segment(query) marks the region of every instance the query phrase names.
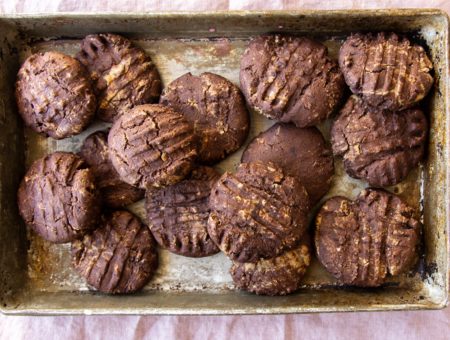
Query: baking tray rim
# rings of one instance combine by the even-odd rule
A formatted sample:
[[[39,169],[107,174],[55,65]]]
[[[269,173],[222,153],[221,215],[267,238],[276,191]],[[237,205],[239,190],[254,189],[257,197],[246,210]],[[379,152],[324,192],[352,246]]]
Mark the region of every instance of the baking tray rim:
[[[439,8],[394,8],[372,9],[339,9],[335,10],[321,9],[320,10],[308,9],[278,10],[228,10],[206,11],[165,11],[137,12],[133,11],[119,12],[115,11],[81,12],[48,12],[0,13],[0,19],[12,19],[53,18],[63,17],[67,18],[90,17],[104,17],[123,18],[128,17],[132,18],[153,17],[174,17],[172,16],[207,18],[215,16],[240,16],[277,15],[290,16],[303,15],[307,16],[316,15],[325,15],[334,16],[338,14],[344,14],[378,16],[387,14],[398,16],[412,16],[441,15],[448,20],[449,16],[446,11]]]
[[[97,18],[102,19],[122,19],[169,18],[178,18],[187,17],[191,19],[200,18],[206,19],[218,16],[228,17],[263,16],[314,16],[321,17],[341,15],[362,16],[370,16],[374,17],[387,15],[400,17],[415,16],[438,16],[444,18],[447,29],[447,47],[449,47],[449,14],[440,8],[385,8],[383,9],[358,9],[318,10],[310,9],[288,10],[244,10],[194,11],[172,11],[138,12],[133,11],[121,12],[110,12],[106,11],[92,12],[67,12],[7,13],[0,13],[0,20],[61,19]],[[450,265],[448,260],[444,278],[445,296],[437,302],[431,302],[427,305],[412,303],[401,305],[392,305],[386,306],[380,305],[368,306],[364,308],[352,308],[352,306],[334,307],[330,306],[316,307],[277,307],[269,309],[265,308],[256,308],[251,311],[241,308],[220,309],[212,307],[205,307],[193,309],[177,308],[163,308],[153,307],[113,310],[106,308],[96,308],[88,310],[69,308],[62,309],[42,308],[29,308],[16,309],[10,307],[5,308],[0,304],[0,312],[5,315],[90,315],[103,315],[108,314],[123,315],[216,315],[245,314],[249,315],[260,314],[281,314],[321,312],[331,313],[336,312],[381,311],[429,310],[442,309],[449,305],[449,293]],[[449,136],[450,120],[450,109],[448,103],[450,84],[449,68],[447,68],[445,74],[445,93],[441,94],[445,98],[446,130],[446,159],[450,159],[450,140]],[[446,189],[444,200],[446,206],[445,217],[445,251],[449,254],[448,234],[450,230],[450,192]],[[450,166],[446,166],[446,188],[450,188]],[[447,66],[449,65],[449,53],[448,49],[444,52]],[[200,293],[202,292],[187,292],[187,294]]]

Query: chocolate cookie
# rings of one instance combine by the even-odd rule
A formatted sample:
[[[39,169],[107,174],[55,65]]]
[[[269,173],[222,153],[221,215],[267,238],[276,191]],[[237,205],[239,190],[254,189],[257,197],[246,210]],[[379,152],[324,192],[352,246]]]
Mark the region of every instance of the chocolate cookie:
[[[230,273],[236,286],[241,289],[253,292],[259,295],[268,295],[272,296],[289,294],[299,289],[304,275],[310,263],[310,252],[307,245],[302,244],[292,250],[289,250],[274,258],[268,259],[262,259],[255,263],[245,263],[233,262]]]
[[[380,286],[385,280],[387,274],[396,275],[405,271],[412,265],[417,256],[417,248],[422,227],[419,221],[414,218],[414,211],[398,197],[385,191],[368,189],[361,192],[359,196],[354,202],[342,197],[334,197],[325,202],[316,218],[316,226],[315,241],[318,258],[329,272],[344,284],[350,285],[371,287]]]
[[[96,106],[96,100],[91,83],[86,70],[76,59],[58,52],[35,53],[27,59],[21,67],[18,73],[15,93],[18,110],[26,125],[37,132],[45,134],[56,139],[62,139],[79,133],[84,130],[94,117]]]
[[[199,161],[208,164],[216,163],[238,149],[244,142],[249,132],[249,114],[246,108],[244,99],[238,87],[223,77],[212,73],[203,73],[198,76],[187,73],[169,84],[161,96],[160,103],[171,106],[177,111],[182,113],[188,122],[192,125],[199,142]]]
[[[326,143],[320,131],[314,127],[308,128],[298,128],[290,124],[283,124],[277,123],[266,131],[258,135],[247,147],[242,156],[241,162],[249,162],[260,161],[266,163],[270,161],[278,165],[288,174],[296,178],[305,186],[311,201],[311,205],[317,203],[320,199],[330,188],[334,171],[333,158],[331,149]]]
[[[220,176],[213,168],[205,167],[199,167],[193,171],[189,178],[171,186],[157,190],[151,190],[147,191],[146,200],[146,205],[149,227],[158,244],[164,248],[174,253],[191,257],[199,257],[208,256],[219,252],[219,250],[208,234],[207,227],[208,218],[210,213],[209,204],[209,199],[211,188]]]
[[[370,185],[379,187],[397,184],[405,178],[411,169],[415,167],[423,157],[427,132],[427,121],[422,111],[418,109],[409,109],[397,112],[382,111],[365,105],[357,96],[351,96],[333,124],[331,131],[332,148],[335,155],[343,156],[345,170],[352,177],[366,180]]]
[[[156,270],[158,263],[156,245],[147,227],[141,223],[139,219],[128,211],[120,210],[111,213],[103,217],[98,228],[91,233],[86,234],[83,239],[72,242],[72,254],[73,264],[77,272],[86,279],[87,283],[100,292],[116,294],[131,293],[142,289],[151,278]]]
[[[110,158],[121,179],[131,185],[145,189],[170,185],[174,184],[180,181],[190,173],[197,155],[195,138],[191,127],[181,114],[166,106],[146,104],[136,107],[120,117],[113,125],[108,136],[108,145],[110,152]]]
[[[100,212],[100,198],[94,183],[94,175],[81,158],[74,154],[63,152],[55,152],[34,162],[21,182],[18,192],[18,201],[19,211],[25,223],[44,239],[57,243],[64,243],[80,237],[86,232],[94,227]]]
[[[208,223],[208,231],[211,237],[221,250],[234,261],[243,262],[256,262],[263,258],[272,258],[295,246],[307,227],[307,216],[309,208],[309,199],[306,190],[301,183],[293,177],[285,175],[280,168],[271,163],[257,163],[241,163],[235,174],[225,173],[212,188],[210,199],[211,212]]]
[[[337,107],[341,100],[345,86],[344,79],[337,64],[327,56],[327,48],[322,44],[303,37],[271,35],[257,37],[251,41],[241,60],[240,73],[240,81],[242,90],[250,107],[269,118],[284,122],[291,122],[300,127],[312,126],[329,117]]]
[[[383,33],[369,34],[355,34],[350,36],[341,47],[339,55],[339,64],[348,85],[353,93],[361,95],[364,101],[378,109],[387,109],[393,111],[409,108],[425,97],[433,83],[433,77],[429,74],[433,67],[431,62],[423,48],[418,45],[412,45],[407,38],[398,36],[394,33]]]
[[[115,208],[126,206],[143,198],[145,194],[143,190],[132,186],[122,181],[119,175],[110,162],[107,141],[107,133],[102,131],[97,131],[86,138],[80,150],[79,154],[86,162],[90,167],[95,176],[97,184],[102,196],[103,203],[107,206]]]
[[[113,34],[95,34],[86,36],[81,43],[81,50],[76,57],[88,68],[94,82],[99,101],[99,107],[96,115],[101,119],[108,122],[113,122],[121,115],[136,105],[157,102],[161,91],[161,80],[158,72],[150,57],[140,48],[134,45],[124,37]]]

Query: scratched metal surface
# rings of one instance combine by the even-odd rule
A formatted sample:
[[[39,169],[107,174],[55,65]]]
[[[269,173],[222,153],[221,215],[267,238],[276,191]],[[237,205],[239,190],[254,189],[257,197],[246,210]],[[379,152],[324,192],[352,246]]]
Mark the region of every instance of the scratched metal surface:
[[[142,294],[150,306],[141,305],[129,297],[121,297],[122,304],[115,298],[90,293],[82,278],[71,268],[70,245],[57,245],[44,241],[27,230],[27,250],[20,255],[27,259],[21,270],[22,290],[9,288],[10,302],[4,304],[4,311],[10,313],[56,313],[103,312],[107,310],[114,313],[185,313],[280,312],[328,310],[431,308],[442,306],[446,299],[447,275],[446,242],[440,238],[446,235],[446,190],[439,184],[446,180],[446,122],[444,94],[447,90],[447,53],[443,49],[446,45],[447,34],[439,31],[442,22],[431,17],[419,23],[420,30],[410,30],[428,45],[438,76],[437,85],[425,106],[430,115],[431,131],[427,159],[400,184],[388,189],[399,195],[415,208],[418,216],[425,224],[423,255],[416,267],[408,273],[390,279],[383,290],[356,290],[359,295],[355,298],[353,290],[332,288],[338,285],[315,258],[307,273],[300,293],[273,301],[269,307],[263,309],[257,306],[267,300],[263,297],[253,297],[235,292],[228,271],[231,263],[223,254],[197,259],[179,256],[160,249],[160,266],[155,276],[145,288]],[[118,23],[115,30],[131,37],[135,43],[145,49],[156,64],[165,85],[186,72],[197,74],[207,71],[220,74],[238,85],[240,58],[250,38],[257,32],[243,30],[236,34],[225,34],[221,37],[214,27],[193,38],[166,35],[155,39],[154,32],[144,33],[136,20],[136,32],[129,24],[124,30]],[[80,135],[59,141],[43,137],[27,129],[23,131],[25,169],[36,159],[47,153],[60,150],[77,152],[86,136],[94,131],[109,127],[106,123],[96,122]],[[79,37],[69,38],[65,35],[44,35],[37,30],[37,38],[31,39],[25,34],[19,37],[24,43],[18,50],[15,67],[32,53],[39,51],[57,50],[73,56],[79,50]],[[335,159],[336,172],[331,190],[323,200],[334,195],[342,195],[353,199],[366,186],[364,182],[350,178],[343,170],[341,160]],[[333,31],[325,34],[315,32],[314,36],[328,47],[330,55],[336,58],[339,47],[346,34]],[[258,133],[267,129],[274,122],[252,112],[251,131],[246,144]],[[234,171],[245,146],[217,166],[220,171]],[[74,302],[72,307],[65,305],[72,297],[77,296],[101,296],[102,302],[84,305]],[[146,221],[142,201],[127,207]],[[330,120],[319,126],[326,139],[329,139]],[[195,308],[190,293],[197,297],[201,294],[199,305]],[[204,306],[200,302],[209,297],[217,296]],[[18,23],[22,30],[27,24]],[[240,296],[247,296],[241,300],[234,300]],[[246,305],[248,297],[251,305]],[[42,31],[49,28],[44,25]]]

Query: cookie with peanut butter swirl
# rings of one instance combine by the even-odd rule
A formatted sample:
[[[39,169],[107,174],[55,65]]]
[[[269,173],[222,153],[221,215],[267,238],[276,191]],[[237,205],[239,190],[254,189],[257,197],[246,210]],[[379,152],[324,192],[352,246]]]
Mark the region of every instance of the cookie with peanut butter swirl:
[[[299,127],[313,126],[331,116],[340,103],[344,94],[345,82],[337,63],[328,56],[327,48],[319,42],[303,37],[279,35],[268,35],[257,37],[251,41],[241,59],[240,72],[240,85],[249,105],[256,111],[271,119],[286,123],[290,122]]]
[[[115,169],[123,181],[133,186],[143,189],[157,188],[172,185],[184,179],[192,171],[197,155],[197,144],[192,128],[180,113],[175,111],[169,107],[158,104],[146,104],[137,106],[118,119],[113,125],[108,135],[108,143],[109,157]]]
[[[332,148],[334,155],[343,157],[344,170],[352,177],[365,180],[372,186],[380,187],[394,185],[402,181],[415,166],[424,158],[428,126],[427,120],[422,110],[417,108],[394,112],[378,109],[367,105],[359,97],[352,95],[333,123],[331,133]]]
[[[171,107],[183,114],[184,118],[191,124],[199,142],[199,161],[205,164],[217,163],[238,149],[244,143],[249,131],[250,120],[243,96],[239,88],[224,77],[212,73],[206,72],[197,76],[187,73],[171,82],[164,91],[160,99],[160,103]]]
[[[142,289],[147,282],[153,277],[158,265],[158,256],[155,242],[148,228],[133,214],[125,210],[119,210],[104,215],[98,222],[98,228],[92,232],[87,234],[81,239],[73,242],[71,247],[73,265],[76,271],[85,278],[89,286],[103,293],[116,294],[132,293]]]
[[[318,258],[327,270],[341,283],[347,285],[367,287],[376,287],[382,285],[389,275],[396,275],[406,272],[416,260],[422,225],[415,217],[414,209],[401,200],[398,196],[383,190],[366,189],[360,193],[356,200],[352,201],[344,197],[338,196],[331,198],[324,203],[316,218],[315,243]]]
[[[433,79],[431,72],[433,68],[432,63],[423,47],[412,43],[405,37],[392,33],[381,32],[381,33],[356,34],[349,36],[342,46],[339,53],[339,64],[346,81],[352,92],[362,97],[365,102],[378,109],[385,109],[393,111],[410,108],[425,97],[432,87]]]
[[[126,111],[137,105],[157,102],[161,91],[161,79],[155,65],[145,51],[131,43],[128,39],[116,34],[93,34],[85,37],[81,43],[81,50],[77,56],[78,60],[87,67],[94,82],[98,100],[97,116],[102,120],[109,122],[113,122]]]
[[[285,174],[279,167],[272,163],[251,162],[240,164],[235,174],[226,173],[216,182],[211,191],[210,200],[211,211],[208,222],[208,232],[212,239],[224,253],[234,261],[241,262],[256,262],[261,259],[274,258],[283,252],[296,246],[307,229],[307,215],[309,211],[309,199],[307,191],[301,183],[295,178]]]
[[[311,262],[311,256],[308,242],[302,242],[296,247],[287,251],[276,257],[269,259],[262,259],[255,263],[244,263],[234,262],[230,270],[230,273],[236,286],[241,289],[261,295],[267,295],[271,296],[280,295],[286,295],[294,292],[301,287],[302,280]]]
[[[26,125],[35,131],[57,139],[63,139],[80,133],[88,126],[94,117],[97,103],[92,84],[87,71],[83,65],[74,58],[61,53],[53,52],[42,52],[31,55],[23,64],[18,72],[15,93],[18,111]]]
[[[202,166],[193,170],[189,177],[179,183],[166,187],[160,189],[148,190],[146,194],[146,209],[148,220],[149,228],[159,245],[164,248],[176,254],[191,257],[203,257],[212,255],[220,251],[210,237],[207,230],[207,225],[210,212],[209,203],[209,199],[211,188],[220,175],[217,171],[209,167]]]

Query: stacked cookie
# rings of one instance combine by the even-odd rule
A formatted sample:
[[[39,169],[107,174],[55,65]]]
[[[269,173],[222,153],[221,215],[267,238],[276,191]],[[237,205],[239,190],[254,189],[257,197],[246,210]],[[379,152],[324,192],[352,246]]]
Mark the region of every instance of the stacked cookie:
[[[106,293],[128,293],[141,289],[153,275],[158,264],[156,245],[182,256],[201,257],[213,255],[221,251],[233,261],[230,273],[237,287],[257,294],[284,295],[298,290],[311,260],[312,247],[308,227],[311,211],[331,188],[334,171],[333,155],[342,156],[347,173],[376,187],[397,184],[420,161],[424,154],[427,125],[423,112],[414,105],[426,95],[432,85],[431,64],[422,48],[392,34],[353,35],[342,45],[338,64],[329,57],[325,46],[308,38],[273,35],[257,37],[251,41],[241,59],[240,80],[242,91],[227,79],[212,73],[186,74],[169,83],[161,94],[161,82],[157,69],[145,52],[121,36],[110,34],[88,35],[83,41],[77,59],[55,52],[36,54],[27,59],[19,72],[16,90],[18,109],[27,126],[52,138],[63,138],[82,132],[95,117],[112,124],[110,131],[97,131],[86,138],[79,154],[57,152],[38,160],[28,171],[19,189],[18,198],[20,212],[27,225],[50,242],[72,242],[73,265],[91,287]],[[342,197],[333,197],[324,203],[315,219],[315,245],[319,260],[343,285],[376,286],[383,284],[387,276],[404,272],[414,263],[422,225],[414,217],[414,211],[396,196],[382,189],[366,189],[354,202]],[[220,173],[212,167],[243,146],[250,130],[250,116],[247,107],[277,122],[249,142],[235,172]],[[344,101],[346,83],[355,94],[350,97],[331,125],[331,147],[316,126],[331,117]],[[145,197],[148,227],[124,207]]]
[[[329,190],[334,171],[332,155],[344,157],[344,168],[351,177],[365,180],[375,188],[398,184],[423,157],[428,124],[422,110],[416,104],[426,96],[433,82],[431,74],[432,65],[423,48],[393,33],[351,35],[342,46],[339,54],[339,67],[326,56],[326,47],[305,38],[278,36],[264,36],[253,39],[242,57],[240,79],[248,104],[256,111],[279,122],[250,142],[242,157],[242,162],[255,166],[253,162],[263,162],[268,167],[279,166],[279,170],[296,179],[307,191],[312,206]],[[345,285],[372,287],[383,285],[388,275],[396,275],[409,269],[416,259],[422,225],[415,218],[413,209],[391,193],[380,189],[365,189],[354,203],[343,196],[327,199],[315,219],[315,242],[318,258],[330,273]],[[292,283],[290,276],[302,275],[281,269],[279,243],[285,245],[284,256],[296,248],[292,245],[300,240],[309,238],[304,231],[299,233],[296,242],[275,242],[270,238],[256,244],[257,236],[247,236],[254,229],[252,219],[258,217],[259,231],[270,226],[270,230],[278,238],[281,234],[277,223],[284,221],[278,214],[283,211],[281,206],[270,206],[266,213],[258,204],[268,204],[265,195],[257,198],[254,185],[246,189],[246,182],[236,182],[236,178],[225,178],[227,181],[212,192],[212,212],[209,229],[217,229],[216,236],[222,247],[235,262],[231,274],[239,287],[262,294],[284,294],[299,288],[299,280],[295,288],[285,282]],[[318,130],[312,126],[331,116],[343,97],[345,82],[353,93],[331,125],[331,151]],[[236,244],[246,243],[247,237],[255,242],[254,247],[263,243],[265,252],[251,251],[258,258],[235,257]],[[235,210],[232,224],[225,218],[215,217],[215,210]],[[252,199],[256,206],[251,213],[245,211],[247,196],[241,197],[239,189]],[[226,194],[235,190],[232,202],[226,201]],[[306,216],[308,208],[296,216],[291,212],[292,221],[299,216]],[[245,224],[245,232],[236,229],[236,224]],[[231,232],[232,238],[222,231],[223,228]],[[261,268],[265,268],[266,278],[261,275]],[[295,194],[292,194],[290,203],[295,202]],[[246,266],[239,262],[255,262]],[[304,241],[301,248],[308,249]]]
[[[212,189],[210,201],[211,211],[208,226],[209,234],[219,247],[233,262],[230,272],[236,285],[242,289],[265,295],[284,295],[298,290],[310,261],[310,247],[308,233],[308,216],[311,209],[329,189],[334,171],[332,153],[319,130],[314,125],[328,118],[338,106],[344,93],[344,79],[336,63],[328,57],[326,46],[307,38],[271,35],[254,38],[250,43],[241,59],[240,82],[248,105],[255,111],[279,122],[252,140],[243,153],[241,163],[234,174],[225,173]],[[315,100],[320,95],[323,101]]]
[[[157,268],[158,260],[155,240],[147,227],[135,215],[121,208],[144,197],[144,191],[123,181],[110,160],[106,133],[99,131],[86,139],[79,155],[67,152],[55,152],[34,162],[23,179],[18,192],[19,211],[27,225],[47,241],[58,243],[72,242],[73,265],[91,287],[106,293],[128,293],[138,291],[150,280]],[[28,58],[19,71],[16,86],[16,97],[18,110],[26,125],[35,131],[56,139],[70,137],[85,130],[95,117],[108,122],[114,121],[136,105],[157,101],[161,91],[161,81],[155,66],[145,52],[121,36],[110,34],[89,35],[82,41],[81,50],[76,59],[58,52],[37,53]]]
[[[349,176],[368,182],[371,186],[379,188],[400,183],[424,156],[427,133],[427,119],[417,104],[427,95],[433,83],[431,62],[421,46],[411,44],[407,38],[398,36],[394,33],[353,34],[342,45],[339,54],[339,64],[348,86],[353,93],[339,113],[331,126],[331,141],[334,155],[343,157],[344,168]],[[354,202],[340,196],[331,198],[324,203],[316,217],[315,243],[318,257],[327,270],[340,282],[347,285],[374,287],[382,285],[389,275],[395,275],[406,272],[417,259],[422,225],[414,216],[414,210],[394,194],[384,190],[370,188],[361,192]]]
[[[106,293],[128,293],[141,289],[153,275],[157,266],[156,240],[161,246],[177,254],[193,257],[210,256],[220,250],[209,236],[207,229],[210,190],[220,175],[210,167],[238,149],[245,142],[249,129],[249,114],[240,90],[225,78],[211,73],[194,76],[189,73],[176,80],[168,86],[160,100],[162,104],[150,104],[159,100],[161,89],[160,77],[150,58],[143,51],[121,36],[110,34],[88,35],[82,42],[76,59],[57,52],[38,53],[28,58],[20,69],[16,86],[16,96],[19,112],[28,127],[38,132],[54,138],[66,138],[85,130],[94,118],[113,123],[110,131],[97,131],[86,138],[78,155],[71,153],[57,152],[36,161],[28,171],[21,184],[18,195],[19,210],[27,225],[48,241],[59,243],[72,242],[73,266],[86,280],[90,287]],[[122,208],[145,197],[149,219],[149,228],[143,225],[137,217]]]
[[[433,83],[433,78],[430,73],[432,64],[423,48],[417,45],[412,45],[407,38],[402,38],[393,33],[381,33],[377,34],[356,34],[349,37],[340,48],[339,63],[348,85],[354,96],[350,97],[334,122],[331,131],[333,151],[336,155],[343,157],[345,170],[350,176],[367,181],[370,185],[379,187],[394,185],[403,180],[409,172],[423,158],[427,133],[427,123],[424,113],[417,105],[428,93]]]

